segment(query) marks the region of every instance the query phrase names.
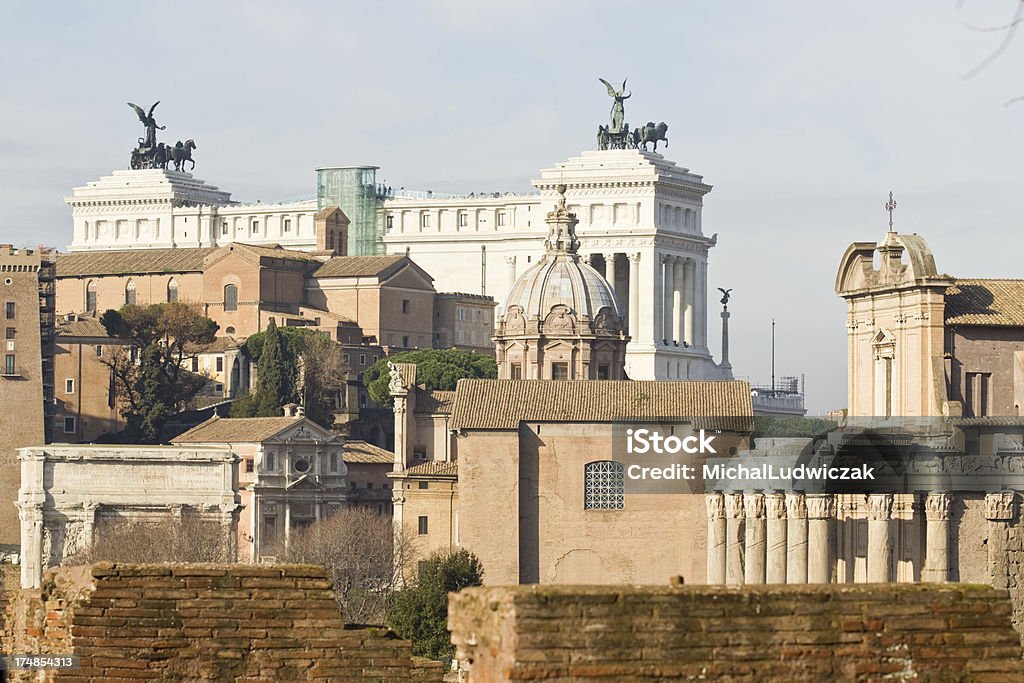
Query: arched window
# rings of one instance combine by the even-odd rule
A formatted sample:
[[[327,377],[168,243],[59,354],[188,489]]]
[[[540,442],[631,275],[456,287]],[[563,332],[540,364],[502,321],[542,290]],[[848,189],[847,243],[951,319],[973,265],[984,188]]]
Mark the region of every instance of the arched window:
[[[167,302],[172,303],[178,301],[178,285],[176,281],[172,278],[167,285]]]
[[[229,284],[224,286],[224,311],[237,311],[238,301],[238,290],[237,285]]]
[[[89,281],[86,288],[85,311],[91,314],[95,314],[97,309],[97,289],[95,281]]]
[[[611,510],[624,508],[624,464],[613,461],[596,461],[585,464],[584,493],[584,509]]]
[[[125,288],[125,305],[132,305],[136,304],[136,286],[133,280],[129,280]]]

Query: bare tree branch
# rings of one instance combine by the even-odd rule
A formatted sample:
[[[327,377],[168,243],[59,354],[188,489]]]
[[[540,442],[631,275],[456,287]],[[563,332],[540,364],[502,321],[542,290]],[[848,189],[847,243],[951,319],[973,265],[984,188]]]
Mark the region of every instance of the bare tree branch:
[[[1004,25],[991,27],[974,27],[967,24],[968,29],[984,32],[1005,32],[1003,40],[991,54],[979,64],[964,75],[965,80],[972,78],[986,68],[1003,54],[1013,40],[1018,27],[1024,20],[1024,0],[1019,0],[1014,18],[1008,23]],[[1011,100],[1007,105],[1015,101]]]

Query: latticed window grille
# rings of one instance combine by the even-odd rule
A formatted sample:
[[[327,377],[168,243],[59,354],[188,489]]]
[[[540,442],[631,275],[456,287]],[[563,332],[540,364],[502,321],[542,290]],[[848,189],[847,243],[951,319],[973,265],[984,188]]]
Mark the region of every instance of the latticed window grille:
[[[618,462],[610,461],[596,461],[585,465],[585,476],[584,509],[624,509],[624,465]]]

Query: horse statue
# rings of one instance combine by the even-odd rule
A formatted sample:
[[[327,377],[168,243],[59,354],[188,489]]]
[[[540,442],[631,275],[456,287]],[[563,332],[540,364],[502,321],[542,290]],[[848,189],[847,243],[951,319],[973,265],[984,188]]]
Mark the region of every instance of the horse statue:
[[[666,148],[668,144],[667,132],[668,126],[664,121],[656,125],[652,122],[648,122],[644,127],[635,129],[633,133],[633,139],[639,148],[648,151],[647,144],[653,142],[654,146],[654,151],[657,152],[657,145],[659,141],[664,141]]]
[[[597,134],[598,150],[606,150],[609,148],[610,138],[608,127],[603,125],[599,125]]]
[[[188,139],[184,144],[179,140],[174,147],[166,146],[168,160],[174,163],[175,171],[184,171],[184,166],[185,162],[191,162],[192,166],[190,170],[194,170],[195,163],[191,156],[191,150],[198,148],[192,139]]]

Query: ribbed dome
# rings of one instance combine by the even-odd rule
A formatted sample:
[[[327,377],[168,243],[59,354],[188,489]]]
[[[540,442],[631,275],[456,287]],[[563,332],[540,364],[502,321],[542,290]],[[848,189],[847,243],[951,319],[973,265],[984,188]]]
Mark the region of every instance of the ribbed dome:
[[[575,253],[549,253],[542,260],[530,268],[516,281],[507,298],[504,309],[506,313],[514,306],[520,306],[526,318],[545,318],[556,305],[565,305],[578,316],[593,320],[602,308],[611,308],[616,318],[622,318],[621,308],[609,284],[599,272],[579,259]]]

